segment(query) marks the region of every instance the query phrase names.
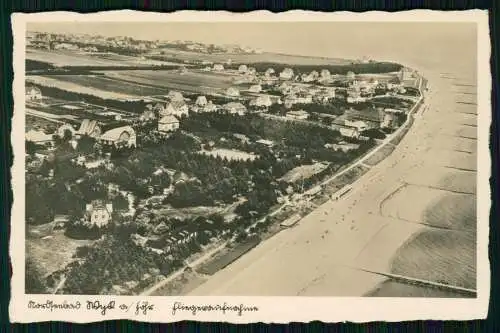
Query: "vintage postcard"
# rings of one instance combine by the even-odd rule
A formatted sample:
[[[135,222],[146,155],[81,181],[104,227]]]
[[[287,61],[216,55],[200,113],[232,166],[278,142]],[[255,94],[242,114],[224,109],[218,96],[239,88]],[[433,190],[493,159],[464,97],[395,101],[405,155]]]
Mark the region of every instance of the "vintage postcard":
[[[484,11],[440,12],[421,10],[395,13],[317,13],[298,11],[279,13],[180,12],[169,14],[124,11],[83,14],[64,12],[12,15],[14,42],[14,111],[12,141],[15,156],[12,177],[14,200],[12,211],[10,253],[13,269],[10,315],[13,322],[59,321],[87,322],[117,319],[157,322],[189,320],[234,322],[391,321],[426,319],[474,319],[486,317],[489,298],[488,228],[490,204],[490,155],[488,143],[491,116],[488,13]]]

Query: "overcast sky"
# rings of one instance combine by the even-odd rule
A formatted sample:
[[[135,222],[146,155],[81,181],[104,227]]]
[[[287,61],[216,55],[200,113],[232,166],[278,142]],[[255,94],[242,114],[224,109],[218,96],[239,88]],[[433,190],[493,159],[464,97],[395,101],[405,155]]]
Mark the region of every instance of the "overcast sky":
[[[218,44],[238,44],[262,49],[268,51],[317,56],[351,58],[369,57],[382,60],[415,59],[424,56],[441,60],[443,56],[466,54],[474,57],[476,44],[476,31],[474,23],[396,22],[373,23],[369,22],[202,22],[171,22],[165,23],[153,22],[135,23],[99,22],[65,22],[63,23],[29,23],[28,30],[33,31],[98,34],[106,36],[129,36],[133,38],[152,40],[160,39],[171,40],[188,40]]]

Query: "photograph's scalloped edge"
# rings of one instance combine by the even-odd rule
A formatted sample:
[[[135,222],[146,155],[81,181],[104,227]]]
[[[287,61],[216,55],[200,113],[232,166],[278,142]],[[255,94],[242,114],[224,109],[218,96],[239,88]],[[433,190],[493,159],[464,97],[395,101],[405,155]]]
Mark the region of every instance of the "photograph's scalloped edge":
[[[281,323],[318,321],[327,322],[352,322],[359,323],[375,321],[397,322],[405,320],[465,320],[486,318],[489,303],[490,273],[488,253],[490,190],[489,178],[491,171],[490,151],[487,146],[490,131],[478,131],[478,142],[487,143],[478,152],[479,165],[486,165],[478,176],[478,221],[478,269],[482,276],[478,284],[478,297],[474,299],[377,298],[343,297],[328,297],[320,299],[315,297],[241,297],[237,296],[197,297],[190,296],[174,297],[107,296],[65,295],[24,295],[24,223],[12,223],[12,221],[24,221],[23,201],[18,199],[24,195],[24,159],[18,154],[24,150],[24,132],[12,130],[11,137],[14,159],[12,170],[13,204],[11,212],[11,232],[9,250],[12,265],[11,296],[9,311],[11,321],[18,323],[44,322],[57,320],[74,323],[85,323],[119,319],[125,319],[141,322],[174,322],[186,320],[213,322],[244,323]],[[489,38],[488,13],[484,10],[476,10],[444,12],[429,10],[416,10],[397,12],[372,11],[360,13],[347,11],[327,13],[312,11],[295,10],[281,13],[260,10],[248,13],[188,11],[165,13],[129,10],[106,11],[86,14],[64,11],[37,13],[13,13],[11,17],[14,42],[14,76],[13,85],[14,111],[12,121],[12,129],[24,125],[24,100],[22,92],[24,84],[24,46],[25,24],[29,21],[70,21],[75,20],[114,21],[118,20],[139,21],[149,20],[170,21],[236,21],[236,16],[239,22],[264,21],[352,21],[387,20],[393,22],[407,22],[410,14],[411,21],[426,22],[446,20],[453,16],[456,21],[478,22],[478,35],[482,35],[482,45],[478,47],[478,108],[491,107],[491,91],[492,83],[489,59],[491,55]],[[165,306],[160,312],[139,319],[131,314],[101,315],[97,313],[78,313],[55,311],[34,313],[27,309],[26,303],[31,298],[41,300],[50,298],[56,301],[69,300],[79,300],[83,303],[88,299],[107,301],[114,300],[128,302],[144,300]],[[187,303],[200,304],[209,301],[213,303],[258,304],[262,310],[255,315],[246,313],[242,316],[214,313],[198,313],[196,317],[189,314],[170,316],[172,303],[179,300]],[[490,128],[491,112],[477,112],[481,128]]]

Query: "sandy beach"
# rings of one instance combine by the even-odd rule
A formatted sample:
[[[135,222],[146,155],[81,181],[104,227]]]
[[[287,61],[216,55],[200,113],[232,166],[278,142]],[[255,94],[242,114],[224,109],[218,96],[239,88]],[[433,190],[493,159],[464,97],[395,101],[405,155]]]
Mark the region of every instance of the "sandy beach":
[[[397,270],[393,263],[407,260],[398,257],[401,248],[408,247],[419,234],[444,228],[439,222],[446,221],[446,227],[460,233],[469,230],[475,238],[475,208],[475,189],[476,161],[475,76],[452,79],[441,77],[438,70],[434,70],[426,75],[432,86],[426,97],[427,108],[416,115],[413,126],[391,155],[373,167],[354,184],[351,192],[340,201],[330,201],[324,204],[300,221],[298,225],[282,232],[264,242],[230,265],[210,277],[208,281],[192,291],[189,295],[304,296],[364,296],[388,280],[384,276],[367,272],[366,270],[384,273]],[[422,279],[433,278],[432,274],[407,270],[398,274]],[[472,254],[466,266],[475,271],[474,247],[466,249]],[[454,84],[459,81],[471,83],[471,87],[460,86],[459,92]],[[458,103],[465,91],[469,104]],[[424,255],[411,260],[429,260],[425,256],[427,249],[421,249]],[[450,281],[434,281],[453,284],[461,278],[450,278]],[[471,217],[467,222],[459,221],[464,215]]]

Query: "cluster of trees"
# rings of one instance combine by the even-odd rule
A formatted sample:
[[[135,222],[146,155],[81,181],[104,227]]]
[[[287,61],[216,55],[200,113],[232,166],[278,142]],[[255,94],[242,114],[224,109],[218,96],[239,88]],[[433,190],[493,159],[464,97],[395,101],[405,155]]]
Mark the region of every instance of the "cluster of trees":
[[[98,199],[112,201],[115,210],[125,210],[128,206],[128,201],[121,192],[110,193],[107,186],[112,178],[106,176],[114,174],[104,166],[88,170],[83,166],[75,164],[71,159],[78,155],[65,142],[57,146],[51,158],[43,160],[40,167],[34,171],[26,173],[26,216],[28,224],[41,224],[51,222],[56,214],[68,215],[75,221],[83,217],[86,204]],[[91,150],[94,144],[91,138],[82,138],[83,142],[79,147],[84,150]]]
[[[115,285],[121,285],[125,282],[130,281],[140,281],[146,273],[150,274],[154,270],[159,270],[161,274],[166,275],[173,271],[175,268],[172,264],[165,256],[150,252],[134,243],[129,239],[119,239],[110,235],[103,240],[96,243],[84,251],[79,251],[83,256],[82,261],[76,261],[68,266],[68,270],[67,279],[64,288],[64,292],[68,294],[99,294],[105,289],[109,290]]]
[[[335,141],[340,137],[340,133],[336,131],[318,126],[293,122],[286,122],[264,118],[257,115],[251,114],[241,116],[226,114],[220,114],[205,113],[194,115],[182,123],[181,127],[187,131],[202,132],[208,129],[214,129],[220,132],[244,134],[254,141],[261,138],[273,140],[277,143],[284,142],[289,145],[305,149],[312,149],[324,146],[325,143]]]

